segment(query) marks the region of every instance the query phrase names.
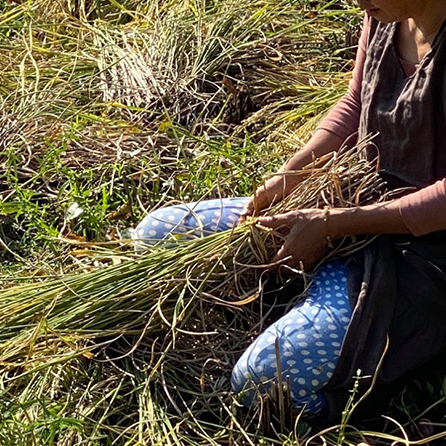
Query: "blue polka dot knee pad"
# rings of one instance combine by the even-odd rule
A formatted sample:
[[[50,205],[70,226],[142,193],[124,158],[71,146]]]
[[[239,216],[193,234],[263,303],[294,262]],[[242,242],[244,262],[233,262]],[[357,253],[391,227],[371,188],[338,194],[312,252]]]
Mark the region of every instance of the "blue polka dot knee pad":
[[[234,391],[239,394],[243,403],[248,406],[254,402],[256,392],[266,392],[272,382],[278,382],[278,361],[282,372],[281,380],[286,384],[288,378],[294,406],[304,411],[305,415],[310,418],[318,415],[327,407],[327,402],[321,390],[328,382],[332,376],[337,363],[341,347],[351,316],[351,308],[348,300],[347,285],[347,266],[339,260],[325,264],[317,271],[305,301],[297,305],[288,313],[269,327],[252,343],[239,360],[233,370],[232,383]],[[278,343],[279,358],[276,351],[276,339]]]

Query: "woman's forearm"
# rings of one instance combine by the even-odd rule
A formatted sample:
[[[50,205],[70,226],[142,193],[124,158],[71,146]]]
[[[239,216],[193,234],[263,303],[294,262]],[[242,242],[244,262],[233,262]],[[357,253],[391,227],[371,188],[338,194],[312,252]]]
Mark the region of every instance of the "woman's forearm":
[[[393,201],[354,208],[334,208],[329,210],[313,209],[305,209],[272,216],[260,217],[258,221],[260,225],[270,228],[288,227],[290,231],[284,243],[278,251],[272,261],[274,263],[284,260],[291,267],[301,267],[301,262],[306,269],[311,267],[319,261],[327,251],[329,236],[333,241],[349,235],[370,234],[409,233],[400,214],[398,200]]]
[[[304,148],[299,151],[283,165],[280,171],[290,171],[299,170],[313,162],[315,159],[319,158],[328,153],[338,151],[344,141],[337,135],[325,129],[318,129],[313,135],[309,142],[305,146]]]
[[[322,129],[316,131],[309,142],[281,167],[279,175],[275,175],[268,179],[265,184],[258,188],[253,198],[245,209],[245,215],[252,215],[254,209],[260,210],[264,209],[268,206],[281,200],[291,192],[302,180],[305,176],[294,172],[300,170],[317,159],[328,153],[338,151],[344,141],[332,132]],[[292,172],[289,174],[282,174],[285,172]]]
[[[326,222],[326,227],[327,235],[335,239],[348,235],[375,234],[405,234],[410,233],[400,213],[400,208],[399,199],[396,200],[353,208],[333,208],[329,212],[325,211],[324,218]]]
[[[309,142],[291,158],[279,169],[279,173],[299,171],[319,158],[329,153],[338,151],[344,142],[340,137],[329,131],[322,129],[318,129],[313,135]],[[304,176],[295,173],[288,175],[277,175],[272,177],[266,185],[275,195],[280,190],[281,198],[291,192],[302,180]]]

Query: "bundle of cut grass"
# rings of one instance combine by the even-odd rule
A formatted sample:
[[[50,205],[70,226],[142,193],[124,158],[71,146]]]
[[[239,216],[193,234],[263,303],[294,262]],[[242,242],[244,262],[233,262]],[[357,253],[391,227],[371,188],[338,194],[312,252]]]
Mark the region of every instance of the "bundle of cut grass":
[[[255,221],[226,232],[214,234],[201,239],[163,243],[151,248],[142,258],[129,253],[121,264],[90,272],[11,288],[0,292],[1,362],[7,368],[11,361],[16,365],[38,359],[50,346],[53,341],[59,342],[60,337],[68,334],[76,339],[90,339],[139,332],[158,334],[168,329],[173,333],[181,328],[199,301],[235,306],[243,305],[258,296],[259,265],[266,265],[273,252],[280,245],[283,235],[256,226]],[[352,206],[372,200],[380,183],[376,170],[365,161],[358,159],[353,150],[343,154],[321,160],[322,165],[306,168],[307,178],[283,201],[266,212],[271,215],[293,209],[332,206]]]
[[[124,357],[133,356],[148,363],[147,382],[153,386],[151,396],[164,403],[167,419],[173,422],[181,414],[191,412],[187,422],[183,420],[177,428],[185,435],[194,435],[194,423],[214,417],[228,421],[226,394],[229,390],[230,371],[235,359],[261,329],[271,308],[260,306],[263,271],[271,255],[283,239],[283,235],[257,226],[255,220],[228,231],[193,240],[175,240],[152,247],[142,256],[129,251],[96,253],[98,257],[112,255],[120,258],[120,264],[11,288],[0,291],[0,377],[7,378],[12,393],[19,391],[22,380],[41,374],[43,370],[70,363],[77,358],[84,362],[95,355],[102,358],[106,344],[108,353],[118,350],[117,358],[111,360],[119,370]],[[304,170],[307,177],[286,200],[265,212],[270,215],[301,208],[331,206],[354,206],[372,201],[383,185],[374,167],[358,157],[354,149],[334,156],[328,156]],[[213,426],[205,428],[210,439],[215,434]],[[161,421],[153,420],[152,430]],[[342,247],[348,251],[352,244],[347,244]]]

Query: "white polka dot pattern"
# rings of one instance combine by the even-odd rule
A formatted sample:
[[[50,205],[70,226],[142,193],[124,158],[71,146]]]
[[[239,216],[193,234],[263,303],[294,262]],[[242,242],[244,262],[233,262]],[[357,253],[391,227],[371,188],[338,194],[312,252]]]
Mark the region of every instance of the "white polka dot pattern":
[[[134,233],[134,238],[145,240],[148,243],[158,240],[167,239],[173,234],[182,234],[182,237],[192,238],[199,237],[215,232],[224,231],[233,228],[237,223],[240,217],[240,213],[250,198],[243,197],[237,198],[219,199],[176,205],[153,211],[146,216],[139,224]]]
[[[234,369],[232,379],[233,388],[238,393],[243,392],[242,400],[248,406],[254,398],[258,385],[262,382],[262,391],[266,391],[271,382],[278,379],[279,361],[283,382],[289,376],[294,404],[308,416],[321,413],[328,403],[320,390],[333,375],[343,338],[351,317],[351,310],[347,295],[347,267],[338,260],[324,265],[317,272],[305,302],[299,304],[260,335],[241,357]],[[241,212],[249,199],[245,198],[210,200],[177,205],[150,212],[140,223],[134,232],[136,238],[145,240],[149,243],[154,240],[168,239],[174,233],[186,237],[201,237],[210,233],[232,229],[237,223]],[[276,338],[279,345],[279,359],[276,355]]]
[[[256,389],[259,379],[255,377],[248,384],[246,380],[240,378],[246,371],[255,370],[262,363],[262,374],[269,377],[271,382],[278,378],[278,361],[282,372],[282,381],[286,382],[288,375],[291,386],[294,405],[309,418],[323,411],[328,406],[325,397],[320,390],[332,377],[340,352],[341,343],[351,316],[351,311],[347,293],[346,281],[341,280],[347,276],[347,267],[338,260],[322,266],[316,275],[305,302],[299,304],[260,335],[241,357],[234,368],[232,382],[234,390],[241,395],[243,404],[249,405],[255,397],[256,391],[265,392],[265,387]],[[279,359],[276,353],[276,339],[279,347]],[[328,299],[336,294],[334,302]],[[248,392],[241,391],[246,387],[250,388]],[[241,380],[243,384],[238,384]]]

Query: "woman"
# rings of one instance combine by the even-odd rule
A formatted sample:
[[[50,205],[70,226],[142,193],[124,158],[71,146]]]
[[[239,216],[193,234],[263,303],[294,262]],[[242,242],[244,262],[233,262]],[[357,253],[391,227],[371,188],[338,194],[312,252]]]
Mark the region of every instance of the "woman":
[[[288,265],[310,268],[328,251],[327,241],[358,234],[383,234],[362,252],[345,262],[330,262],[316,271],[307,299],[261,334],[240,358],[234,369],[232,380],[234,389],[249,406],[257,390],[264,391],[278,378],[278,369],[282,371],[281,379],[289,382],[294,405],[309,417],[330,413],[339,413],[346,390],[350,388],[358,369],[367,377],[360,382],[368,386],[375,371],[378,384],[388,384],[436,356],[446,347],[446,230],[446,198],[446,2],[442,0],[357,0],[366,13],[354,74],[347,94],[321,124],[307,145],[285,164],[282,170],[299,170],[318,156],[338,150],[348,135],[357,133],[359,140],[371,133],[380,132],[374,141],[379,148],[382,173],[391,189],[410,185],[414,192],[384,203],[350,209],[333,209],[328,213],[313,208],[260,219],[262,225],[273,228],[288,226],[291,233],[272,261],[287,260]],[[170,226],[162,229],[170,231],[173,225],[194,225],[193,220],[200,220],[202,230],[220,230],[234,224],[244,204],[243,216],[250,215],[285,197],[301,178],[279,175],[269,180],[249,199],[236,199],[231,207],[226,200],[195,205],[193,216],[187,205],[171,208],[167,221],[155,212],[144,219],[140,226],[138,236],[164,236],[154,228],[162,221]],[[377,371],[378,363],[383,356],[382,367]],[[366,152],[366,156],[373,158],[375,153]]]

